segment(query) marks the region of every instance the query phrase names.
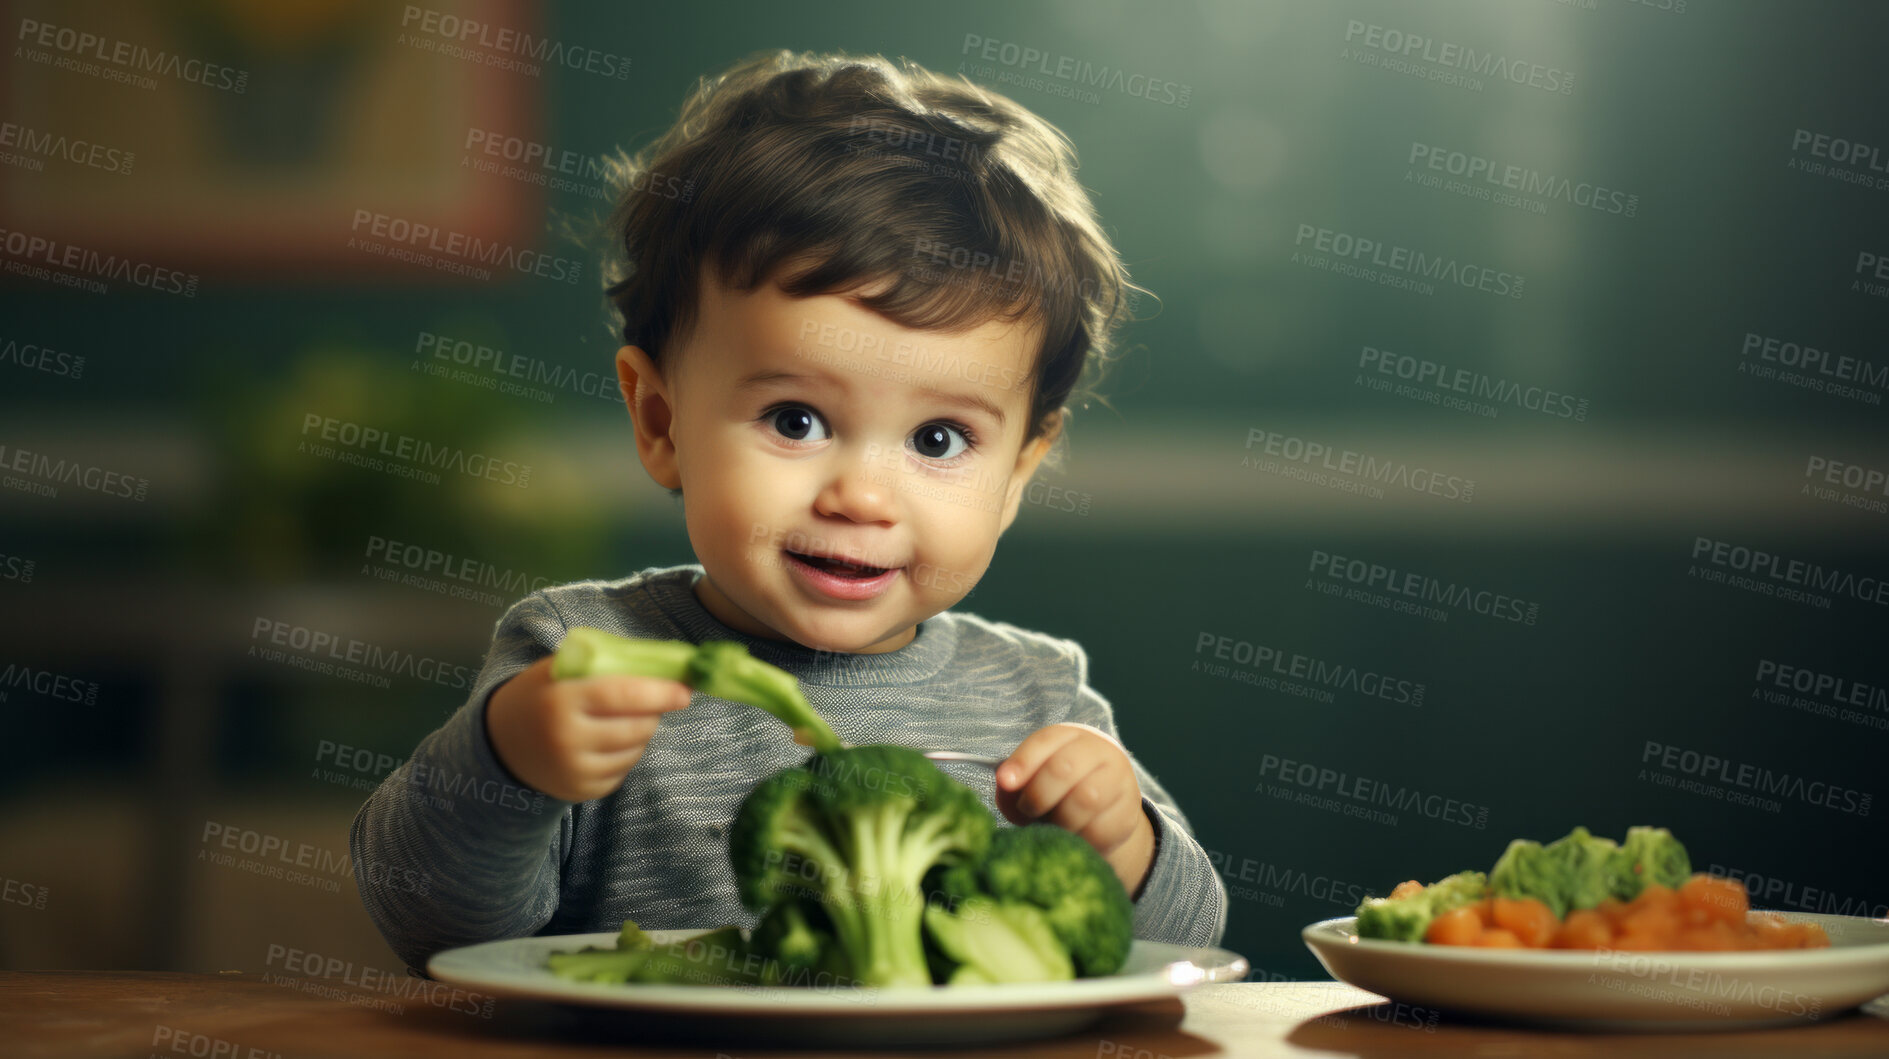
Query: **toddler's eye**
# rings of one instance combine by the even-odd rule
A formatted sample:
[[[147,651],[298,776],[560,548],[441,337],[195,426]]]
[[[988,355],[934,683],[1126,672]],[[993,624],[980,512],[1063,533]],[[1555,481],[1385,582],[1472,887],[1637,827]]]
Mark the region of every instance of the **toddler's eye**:
[[[922,426],[915,431],[911,438],[913,450],[921,456],[935,460],[950,459],[964,452],[969,446],[969,440],[962,430],[942,423],[931,423]]]
[[[776,410],[772,416],[773,428],[784,437],[795,440],[819,441],[827,439],[826,427],[818,415],[809,409],[798,406],[788,406]]]

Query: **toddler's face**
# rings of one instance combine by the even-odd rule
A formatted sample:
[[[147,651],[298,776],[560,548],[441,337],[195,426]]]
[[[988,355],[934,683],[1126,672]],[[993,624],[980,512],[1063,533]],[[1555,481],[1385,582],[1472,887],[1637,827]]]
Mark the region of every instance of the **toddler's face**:
[[[618,368],[632,397],[642,461],[660,485],[681,489],[690,544],[707,574],[696,590],[706,609],[742,632],[829,650],[868,653],[898,649],[911,641],[916,623],[950,607],[967,594],[983,574],[1050,439],[1023,445],[1037,332],[1027,325],[992,321],[958,334],[910,330],[837,295],[791,298],[769,282],[746,293],[727,290],[706,273],[697,323],[660,378],[640,349],[625,347]]]

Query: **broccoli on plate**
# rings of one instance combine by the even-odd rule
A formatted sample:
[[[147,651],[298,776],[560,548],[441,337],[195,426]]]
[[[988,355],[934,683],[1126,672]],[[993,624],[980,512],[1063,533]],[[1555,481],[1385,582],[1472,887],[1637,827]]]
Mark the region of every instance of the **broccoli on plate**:
[[[1357,910],[1356,929],[1360,938],[1414,942],[1421,941],[1432,920],[1443,913],[1482,900],[1488,893],[1486,878],[1482,872],[1466,871],[1449,876],[1429,885],[1406,892],[1407,883],[1389,897],[1365,899]]]
[[[932,984],[920,931],[926,906],[922,882],[934,867],[975,859],[987,849],[996,822],[974,791],[950,779],[915,749],[888,745],[873,745],[817,753],[803,766],[778,772],[759,783],[739,808],[729,834],[730,856],[744,906],[761,913],[782,900],[806,900],[818,905],[832,925],[833,937],[852,977],[863,985],[892,986]]]
[[[947,776],[918,750],[892,745],[845,747],[803,696],[791,674],[753,658],[739,642],[637,641],[591,628],[572,628],[557,652],[552,674],[559,679],[621,673],[678,680],[711,695],[760,707],[787,723],[815,752],[804,764],[765,777],[744,799],[729,830],[729,853],[742,904],[762,917],[751,932],[729,926],[672,946],[656,946],[628,920],[616,947],[554,954],[548,966],[562,978],[611,983],[684,982],[710,984],[911,986],[1057,980],[1110,974],[1122,968],[1132,944],[1133,906],[1114,870],[1083,838],[1050,824],[1003,828],[975,791]]]
[[[1035,823],[1018,828],[998,828],[984,857],[939,873],[937,892],[949,902],[960,902],[986,895],[1001,906],[1018,905],[1038,910],[1082,978],[1114,973],[1124,964],[1132,944],[1133,906],[1123,884],[1104,858],[1084,839],[1050,823]],[[993,980],[1022,980],[1006,976],[1001,969],[987,968],[984,973]]]

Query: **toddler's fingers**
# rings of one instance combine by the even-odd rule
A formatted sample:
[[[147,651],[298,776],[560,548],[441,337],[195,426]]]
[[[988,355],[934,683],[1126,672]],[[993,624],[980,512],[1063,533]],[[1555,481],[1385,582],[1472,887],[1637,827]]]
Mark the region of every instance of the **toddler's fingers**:
[[[1051,822],[1077,833],[1111,808],[1122,796],[1119,772],[1110,762],[1100,761],[1070,784],[1055,803],[1044,808]],[[1042,771],[1046,773],[1055,768],[1053,763]],[[1037,785],[1033,783],[1029,791],[1034,792]]]
[[[634,748],[639,749],[655,735],[661,715],[629,714],[625,715],[599,716],[588,718],[586,748],[595,752],[615,753]]]
[[[1000,791],[1018,792],[1030,784],[1043,764],[1060,750],[1080,737],[1081,729],[1068,725],[1052,725],[1034,732],[1022,742],[996,772],[997,785]]]
[[[554,683],[551,673],[554,655],[545,655],[504,682],[505,686],[517,688],[521,690],[537,688]]]
[[[579,679],[570,682],[573,692],[583,697],[584,712],[596,717],[647,715],[673,711],[687,707],[691,700],[690,688],[678,682],[658,678],[620,675]]]
[[[621,778],[639,761],[646,748],[645,744],[638,744],[630,748],[607,751],[596,751],[585,755],[581,766],[590,777],[597,779]]]
[[[1069,804],[1072,794],[1098,772],[1106,768],[1106,763],[1080,752],[1080,747],[1069,747],[1049,758],[1017,796],[1018,809],[1033,818],[1064,811],[1086,817],[1102,806],[1103,802],[1094,798],[1101,790],[1085,790],[1082,805]]]
[[[1134,834],[1140,818],[1145,815],[1139,798],[1123,798],[1097,815],[1076,833],[1105,856],[1116,850]]]
[[[1000,784],[995,793],[995,803],[1003,817],[1011,822],[1020,826],[1031,822],[1030,818],[1024,815],[1017,805],[1017,796],[1016,792],[1005,790]]]

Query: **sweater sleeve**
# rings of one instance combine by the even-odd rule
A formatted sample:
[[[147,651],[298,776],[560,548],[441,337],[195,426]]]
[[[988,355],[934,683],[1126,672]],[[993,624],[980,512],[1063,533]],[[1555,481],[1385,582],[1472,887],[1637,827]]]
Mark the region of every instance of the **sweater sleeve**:
[[[369,915],[395,952],[412,967],[421,968],[433,953],[459,945],[534,934],[548,923],[558,903],[562,847],[569,842],[570,805],[519,784],[497,759],[485,732],[485,712],[489,696],[498,686],[558,646],[565,629],[552,602],[541,591],[516,603],[498,622],[492,646],[466,701],[441,727],[422,740],[409,759],[389,773],[354,818],[349,839],[358,888]]]
[[[1191,945],[1218,945],[1223,937],[1227,911],[1227,895],[1222,878],[1193,834],[1187,819],[1165,789],[1130,751],[1129,755],[1143,796],[1143,809],[1154,828],[1156,847],[1150,870],[1135,901],[1134,936],[1141,939]],[[1087,656],[1079,645],[1066,641],[1076,653],[1079,687],[1069,720],[1095,727],[1120,742],[1110,703],[1089,686]]]

